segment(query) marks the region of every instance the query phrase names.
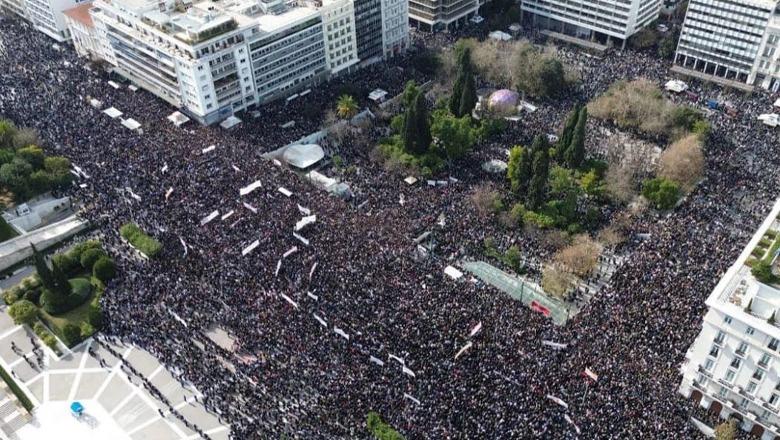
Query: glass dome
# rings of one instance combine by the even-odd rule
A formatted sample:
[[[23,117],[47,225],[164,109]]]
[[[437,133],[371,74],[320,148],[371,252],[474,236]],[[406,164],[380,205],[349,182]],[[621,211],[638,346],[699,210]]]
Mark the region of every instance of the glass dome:
[[[505,114],[510,113],[515,113],[519,98],[519,93],[506,89],[500,89],[491,94],[488,100],[488,110],[494,111]]]

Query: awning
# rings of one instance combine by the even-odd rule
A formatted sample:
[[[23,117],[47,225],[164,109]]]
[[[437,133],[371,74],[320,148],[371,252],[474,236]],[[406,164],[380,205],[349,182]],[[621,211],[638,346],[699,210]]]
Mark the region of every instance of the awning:
[[[178,111],[176,111],[167,117],[167,119],[173,123],[176,127],[178,127],[191,120],[190,119],[190,118]]]
[[[770,126],[771,127],[777,127],[780,123],[780,115],[778,114],[763,114],[758,117],[759,121],[760,120],[766,125]]]
[[[418,181],[419,180],[415,177],[413,176],[409,176],[404,179],[404,180],[407,184],[412,185]]]
[[[112,81],[108,81],[108,84],[112,87],[116,89],[118,89],[121,87],[116,82]]]
[[[454,267],[452,266],[448,266],[444,269],[444,273],[453,279],[458,279],[462,277],[463,273]]]
[[[114,107],[111,107],[103,111],[107,115],[112,118],[116,118],[122,115],[123,113]]]
[[[665,84],[665,88],[667,91],[671,91],[675,93],[680,93],[688,89],[688,85],[684,82],[679,80],[670,80]]]
[[[102,107],[102,103],[101,101],[94,98],[91,98],[89,102],[91,106],[97,109],[99,109]]]
[[[489,32],[489,37],[494,40],[501,41],[509,41],[513,38],[512,37],[511,35],[502,31],[498,31]]]
[[[122,121],[122,125],[131,130],[135,130],[141,127],[141,124],[139,123],[135,120],[131,118],[129,118]]]
[[[369,93],[368,98],[373,101],[376,102],[380,102],[384,101],[385,98],[388,93],[382,89],[378,88]]]
[[[231,116],[226,119],[220,123],[220,126],[224,129],[229,129],[241,123],[242,121],[238,117],[234,116]]]
[[[324,156],[324,152],[320,146],[316,144],[301,144],[288,147],[284,152],[283,155],[284,160],[290,165],[300,169],[305,169],[319,162]]]

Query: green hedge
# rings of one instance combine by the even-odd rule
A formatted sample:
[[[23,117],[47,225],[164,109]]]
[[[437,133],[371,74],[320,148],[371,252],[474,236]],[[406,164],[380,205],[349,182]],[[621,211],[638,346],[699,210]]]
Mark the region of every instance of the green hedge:
[[[404,440],[403,436],[389,425],[383,421],[378,413],[372,411],[367,414],[367,426],[372,435],[378,440]]]
[[[4,382],[5,382],[14,394],[25,409],[29,412],[35,407],[32,402],[26,394],[18,385],[8,373],[0,365],[0,377],[1,375]]]
[[[134,247],[150,258],[155,257],[162,249],[161,243],[148,235],[135,224],[133,223],[127,223],[120,228],[120,235]]]
[[[3,217],[0,216],[0,242],[2,242],[17,236],[18,234],[6,221]]]

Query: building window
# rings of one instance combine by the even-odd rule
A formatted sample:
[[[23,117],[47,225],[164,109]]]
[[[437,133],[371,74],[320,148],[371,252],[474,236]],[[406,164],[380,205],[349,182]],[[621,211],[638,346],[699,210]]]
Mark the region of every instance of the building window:
[[[732,383],[734,378],[736,375],[737,374],[733,371],[735,370],[728,369],[726,374],[724,378],[727,382]]]
[[[725,398],[728,393],[728,389],[726,387],[722,386],[719,391],[718,394],[719,396],[723,398],[724,396]]]
[[[749,335],[753,335],[754,333],[754,329],[752,327],[748,327],[746,330],[746,333]]]
[[[753,379],[757,381],[761,381],[763,379],[764,375],[764,371],[760,369],[756,369],[752,377],[753,377]]]
[[[751,382],[748,383],[746,391],[747,393],[752,394],[754,393],[757,387],[757,385],[756,383],[751,381]]]
[[[730,316],[726,315],[725,317],[724,315],[724,322],[727,324],[731,324],[732,322],[732,318]]]
[[[713,340],[718,344],[722,344],[725,338],[725,334],[723,331],[719,331],[715,339]]]
[[[770,362],[771,358],[767,353],[763,353],[759,361],[758,360],[758,364],[765,367],[768,366],[769,362]]]
[[[744,341],[740,342],[739,346],[736,351],[736,354],[741,355],[739,356],[744,356],[747,350],[748,346],[749,345],[745,342]]]
[[[778,346],[778,340],[774,338],[771,338],[769,343],[768,346],[771,350],[777,350]]]
[[[769,404],[773,406],[775,406],[780,400],[780,396],[777,395],[779,394],[772,394],[768,401]]]
[[[739,368],[741,364],[741,359],[737,358],[733,358],[730,367],[734,369],[739,369]]]
[[[709,356],[713,357],[717,357],[719,353],[719,349],[717,346],[713,346],[710,351],[709,354]]]
[[[704,369],[707,371],[711,371],[713,366],[714,366],[714,362],[712,359],[708,358],[705,363]]]

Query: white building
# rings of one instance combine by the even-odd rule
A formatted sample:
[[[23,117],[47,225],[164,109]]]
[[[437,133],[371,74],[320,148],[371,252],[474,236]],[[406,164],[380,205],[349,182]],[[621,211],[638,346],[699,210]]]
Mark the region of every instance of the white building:
[[[757,86],[774,91],[780,90],[780,69],[778,45],[780,41],[780,7],[777,0],[698,0],[689,3],[679,41],[675,61],[679,66],[717,77]]]
[[[70,33],[72,43],[78,54],[83,57],[94,59],[102,58],[100,50],[100,44],[97,38],[93,21],[89,11],[92,7],[92,2],[88,1],[80,4],[74,8],[68,9],[63,12],[65,19],[66,25]]]
[[[436,31],[459,26],[465,24],[468,19],[476,15],[481,4],[485,3],[478,0],[409,0],[409,19],[421,29],[431,31]]]
[[[573,35],[585,39],[606,39],[608,44],[616,38],[624,47],[628,38],[655,20],[659,16],[663,0],[612,0],[608,1],[592,0],[573,1],[563,0],[523,0],[521,8],[525,19],[532,21],[535,27],[540,27],[556,32]]]
[[[741,421],[742,428],[765,440],[773,439],[780,435],[780,418],[777,413],[780,408],[780,329],[777,324],[780,320],[780,286],[760,282],[752,275],[750,265],[755,266],[759,260],[765,260],[774,266],[780,239],[780,199],[739,257],[718,283],[706,302],[709,309],[703,320],[701,332],[688,351],[681,369],[683,379],[678,392],[724,418],[735,417]]]
[[[321,10],[325,31],[326,59],[328,69],[332,75],[337,75],[342,71],[356,65],[359,61],[357,50],[354,3],[352,0],[325,0]]]
[[[62,42],[69,40],[70,37],[63,13],[63,11],[73,7],[79,2],[76,0],[0,0],[3,9],[20,17],[31,22],[36,29],[46,34],[57,41]]]
[[[384,58],[389,58],[404,52],[409,44],[409,0],[381,0],[382,32],[382,39]]]

